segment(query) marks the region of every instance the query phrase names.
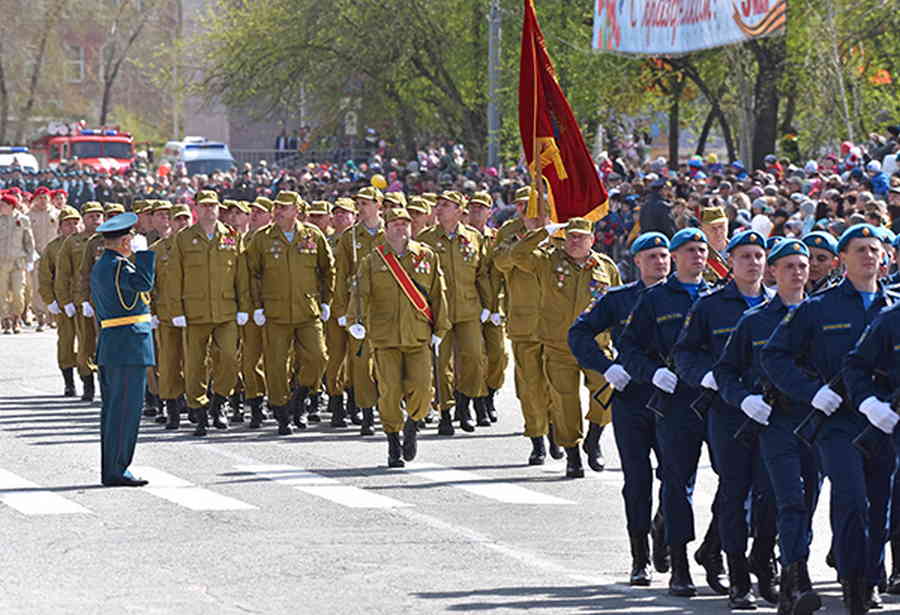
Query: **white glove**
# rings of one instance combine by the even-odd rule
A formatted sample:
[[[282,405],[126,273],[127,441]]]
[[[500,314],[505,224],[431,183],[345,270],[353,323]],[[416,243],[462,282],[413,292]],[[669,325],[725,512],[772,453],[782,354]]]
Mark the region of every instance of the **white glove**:
[[[703,387],[714,391],[718,391],[718,388],[713,372],[709,370],[704,376],[700,383],[702,388]]]
[[[172,318],[172,322],[173,326],[180,328],[185,328],[187,325],[186,317],[184,315],[180,315]]]
[[[490,319],[491,323],[495,326],[501,326],[502,322],[502,315],[499,313],[495,313],[491,314]]]
[[[158,315],[152,315],[151,318],[151,329],[157,329],[159,325],[160,322],[158,317],[156,316]]]
[[[669,394],[674,393],[678,383],[678,376],[666,367],[661,368],[657,369],[652,378],[652,383],[658,388]]]
[[[249,319],[249,314],[246,312],[237,312],[236,317],[236,322],[238,326],[242,326],[246,325]]]
[[[76,309],[74,304],[73,303],[69,303],[64,306],[64,308],[65,314],[70,318],[74,317],[76,313]]]
[[[486,309],[483,309],[480,315],[480,321],[482,324],[484,323],[490,318],[491,314],[490,310]]]
[[[621,391],[625,389],[630,382],[631,378],[627,371],[619,364],[612,364],[604,373],[603,375],[607,382],[616,390]]]
[[[548,235],[552,236],[560,230],[567,227],[569,223],[549,223],[544,228],[548,234]]]
[[[26,271],[30,273],[31,272],[33,272],[34,268],[34,263],[32,262],[27,262],[26,265]]]
[[[843,400],[840,396],[836,393],[826,384],[819,389],[812,399],[811,405],[828,416],[832,415],[838,408]]]
[[[859,407],[860,412],[865,415],[871,424],[888,435],[892,434],[900,418],[891,408],[889,404],[880,400],[873,396],[870,396],[863,401]]]
[[[349,332],[351,336],[358,340],[364,339],[366,335],[366,330],[364,326],[358,323],[355,323],[349,327]]]
[[[50,313],[54,315],[60,315],[61,313],[60,309],[58,305],[57,301],[53,301],[52,303],[47,306]]]
[[[346,316],[342,316],[337,319],[337,321],[339,326],[342,327],[346,327],[347,323],[347,319]]]
[[[431,340],[431,345],[437,350],[442,342],[442,338],[435,335],[432,335]]]
[[[92,318],[94,315],[94,311],[90,303],[86,301],[82,302],[82,309],[83,315],[87,318]]]
[[[146,251],[148,248],[148,244],[145,235],[137,234],[132,237],[131,242],[131,248],[132,252]]]
[[[320,304],[320,317],[323,322],[327,322],[329,319],[331,314],[330,305],[326,303]]]
[[[749,395],[741,401],[741,410],[751,419],[763,425],[769,425],[768,420],[772,410],[771,406],[763,400],[763,396],[759,395]]]
[[[264,313],[264,309],[256,309],[253,313],[253,319],[255,324],[260,327],[264,326],[266,322],[266,318]]]

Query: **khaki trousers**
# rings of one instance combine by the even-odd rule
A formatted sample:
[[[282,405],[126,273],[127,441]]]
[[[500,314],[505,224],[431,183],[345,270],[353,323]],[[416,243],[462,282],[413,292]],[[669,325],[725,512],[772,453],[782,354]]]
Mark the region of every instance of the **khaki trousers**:
[[[406,398],[406,410],[409,417],[417,421],[423,419],[429,410],[432,388],[431,352],[428,346],[412,348],[388,348],[375,350],[375,362],[379,385],[379,395],[378,408],[384,433],[400,433],[404,424],[404,414],[401,408],[401,400]]]
[[[375,407],[378,402],[378,390],[376,384],[374,372],[374,362],[369,342],[365,339],[360,341],[348,337],[347,344],[347,366],[348,381],[354,392],[354,400],[357,407],[362,408]]]
[[[267,381],[270,404],[274,406],[286,406],[291,396],[290,383],[292,373],[290,355],[292,349],[297,372],[297,384],[312,390],[315,384],[321,381],[327,359],[321,320],[316,319],[300,324],[282,324],[269,321],[265,326],[266,344],[264,350]]]
[[[345,328],[338,325],[336,318],[331,318],[325,324],[325,335],[328,359],[325,371],[325,378],[326,390],[329,396],[334,396],[342,394],[346,386],[347,372],[347,360],[348,334]]]
[[[0,268],[0,317],[5,318],[19,316],[23,313],[25,306],[26,271],[11,263],[1,263]]]
[[[265,342],[265,328],[257,326],[251,319],[247,324],[240,328],[241,346],[241,369],[245,398],[250,399],[264,396],[266,392],[266,375],[263,365],[263,350]]]
[[[67,369],[77,367],[76,340],[76,323],[73,318],[69,318],[63,314],[54,316],[57,324],[57,358],[59,369]]]
[[[484,370],[484,379],[486,388],[492,390],[500,390],[504,382],[504,375],[508,362],[508,357],[505,344],[506,338],[504,326],[495,326],[489,320],[482,324],[482,332],[484,340],[486,363]],[[485,395],[489,392],[485,390]]]
[[[223,323],[197,324],[189,324],[184,330],[184,372],[187,403],[190,408],[201,408],[209,402],[206,392],[208,375],[206,363],[207,357],[213,358],[209,366],[213,392],[227,398],[234,389],[238,371],[237,349],[238,345],[237,323],[232,320]]]
[[[453,324],[441,343],[438,364],[443,410],[449,409],[454,403],[454,391],[472,398],[481,396],[484,385],[483,371],[484,353],[484,345],[480,321],[474,320]],[[453,363],[451,368],[451,358]]]
[[[550,392],[547,378],[544,371],[543,343],[537,341],[512,341],[512,348],[514,360],[514,376],[517,396],[520,402],[525,425],[524,432],[525,437],[541,437],[547,435],[551,412]]]
[[[176,327],[161,321],[156,331],[158,343],[157,352],[158,378],[158,393],[160,398],[164,400],[175,399],[185,393],[184,364],[184,329]]]
[[[600,374],[591,370],[582,370],[568,348],[544,345],[544,369],[550,388],[551,397],[553,401],[553,414],[552,421],[556,429],[556,442],[563,447],[571,447],[579,445],[583,436],[583,422],[580,399],[581,375],[583,378],[591,396],[606,383]],[[609,422],[610,411],[606,410],[607,417],[605,424]],[[603,412],[601,408],[597,410],[597,419]],[[597,404],[592,399],[591,404]]]
[[[77,342],[77,360],[78,372],[80,376],[86,377],[97,370],[96,362],[97,324],[94,318],[87,318],[82,315],[80,309],[79,305],[79,310],[72,319],[75,323]]]

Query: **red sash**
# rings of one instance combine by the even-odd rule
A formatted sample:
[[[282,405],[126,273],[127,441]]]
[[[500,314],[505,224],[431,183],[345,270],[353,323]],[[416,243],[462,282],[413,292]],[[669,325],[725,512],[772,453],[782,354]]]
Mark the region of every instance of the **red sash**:
[[[385,263],[403,292],[417,311],[421,313],[427,318],[429,323],[433,323],[433,314],[423,293],[418,289],[409,275],[401,265],[394,253],[387,253],[384,248],[384,244],[376,247],[376,251]]]
[[[718,258],[711,253],[708,256],[707,264],[717,275],[721,279],[725,279],[729,277],[729,271],[727,266]]]

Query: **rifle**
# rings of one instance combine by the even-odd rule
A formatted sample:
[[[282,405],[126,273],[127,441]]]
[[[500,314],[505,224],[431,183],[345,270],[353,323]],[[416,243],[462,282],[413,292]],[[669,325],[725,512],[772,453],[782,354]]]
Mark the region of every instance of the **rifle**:
[[[616,391],[617,390],[613,389],[608,400],[605,403],[602,399],[602,395],[607,389],[611,388],[609,383],[607,381],[600,389],[593,394],[593,398],[604,410],[608,409],[611,404],[612,398]]]
[[[666,413],[661,409],[660,404],[662,399],[661,395],[671,395],[659,389],[658,387],[654,386],[654,391],[647,403],[646,407],[654,413],[658,418],[664,418]],[[675,373],[674,361],[669,357],[663,357],[664,366]],[[695,408],[696,400],[691,404],[691,408],[697,416],[699,420],[704,421],[706,416]],[[716,393],[711,391],[712,394]]]
[[[357,223],[352,226],[352,255],[354,275],[351,282],[356,300],[356,309],[357,321],[362,324],[362,309],[361,298],[359,292],[359,275],[358,266],[357,243]],[[359,345],[355,356],[358,358],[361,357],[365,340],[359,340]]]
[[[884,445],[888,435],[871,425],[867,425],[865,429],[851,442],[861,453],[865,459],[869,460],[873,459]],[[900,388],[893,393],[891,400],[891,409],[896,413],[900,408]]]
[[[823,425],[827,415],[817,409],[813,408],[811,412],[807,415],[795,429],[794,434],[803,442],[811,447]],[[843,388],[840,384],[843,376],[843,367],[828,381],[827,385],[839,395]],[[845,396],[841,395],[842,399]]]
[[[767,426],[748,417],[734,434],[733,438],[740,443],[748,448],[753,448],[763,430]],[[763,400],[774,409],[778,400],[778,393],[774,386],[760,378],[757,384],[762,384]]]

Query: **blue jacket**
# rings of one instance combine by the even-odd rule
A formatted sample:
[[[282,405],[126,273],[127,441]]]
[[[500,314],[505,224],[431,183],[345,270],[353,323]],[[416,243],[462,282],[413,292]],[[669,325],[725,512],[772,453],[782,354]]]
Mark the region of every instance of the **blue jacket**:
[[[857,408],[862,401],[871,396],[875,396],[884,401],[891,402],[895,392],[900,388],[900,301],[881,310],[854,348],[846,357],[844,377],[847,392],[853,408]],[[881,377],[873,377],[877,369]]]
[[[848,278],[843,282],[809,297],[794,310],[786,315],[762,349],[761,362],[768,378],[782,393],[800,403],[809,404],[819,389],[827,383],[846,400],[842,377],[832,382],[842,369],[845,357],[856,344],[863,331],[885,305],[892,303],[893,299],[879,286],[878,295],[866,311],[862,298]],[[836,416],[852,417],[855,422],[861,417],[845,403],[836,411]]]
[[[144,366],[155,365],[153,339],[150,319],[149,296],[145,294],[153,288],[155,276],[155,253],[151,251],[136,252],[134,264],[116,252],[106,249],[91,270],[91,298],[100,327],[97,351],[97,364],[103,366]],[[114,319],[124,319],[124,324],[117,324]]]

